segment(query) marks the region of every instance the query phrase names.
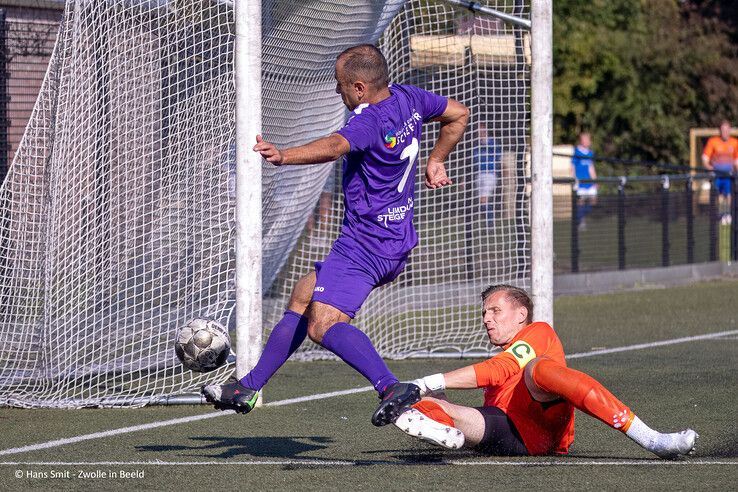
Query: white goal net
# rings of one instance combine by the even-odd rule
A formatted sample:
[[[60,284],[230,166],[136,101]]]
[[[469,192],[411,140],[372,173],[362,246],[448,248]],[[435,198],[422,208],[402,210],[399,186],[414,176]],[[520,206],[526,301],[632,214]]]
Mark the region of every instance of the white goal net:
[[[498,20],[441,2],[409,1],[377,42],[388,60],[392,82],[412,84],[460,101],[471,109],[470,124],[464,137],[450,157],[446,166],[454,185],[438,190],[425,189],[423,164],[438,134],[438,125],[427,125],[422,143],[416,182],[415,223],[420,240],[403,274],[392,283],[372,292],[353,323],[367,334],[383,356],[397,358],[439,355],[462,356],[488,354],[491,348],[481,323],[481,292],[492,283],[507,283],[530,288],[529,165],[530,106],[529,101],[530,61],[529,32]],[[280,318],[293,284],[327,254],[341,226],[340,164],[335,166],[289,262],[267,294],[264,310],[267,329]],[[488,6],[522,18],[529,18],[528,4],[521,2],[488,2]],[[333,356],[313,343],[306,343],[294,357],[307,359]]]
[[[234,369],[232,363],[208,375],[186,371],[174,355],[176,328],[194,317],[211,317],[234,330],[234,143],[233,2],[224,0],[69,0],[48,72],[26,132],[0,191],[0,405],[65,407],[143,405],[195,390],[205,382],[224,381]],[[386,357],[401,357],[438,352],[469,353],[487,348],[479,322],[479,293],[488,283],[509,282],[528,287],[530,274],[527,198],[530,58],[527,32],[437,1],[263,1],[263,133],[280,147],[301,144],[342,127],[346,114],[334,90],[333,65],[336,55],[350,45],[377,42],[388,58],[393,82],[415,84],[463,102],[473,110],[469,131],[447,165],[455,185],[439,191],[417,190],[416,223],[421,240],[404,275],[371,295],[356,321]],[[331,164],[294,169],[263,166],[264,243],[263,283],[265,335],[281,315],[293,283],[327,253],[341,221],[340,171]],[[502,1],[490,6],[521,17],[530,16],[523,2]],[[298,357],[325,357],[327,353],[306,342]],[[426,132],[423,159],[438,130],[431,125]]]

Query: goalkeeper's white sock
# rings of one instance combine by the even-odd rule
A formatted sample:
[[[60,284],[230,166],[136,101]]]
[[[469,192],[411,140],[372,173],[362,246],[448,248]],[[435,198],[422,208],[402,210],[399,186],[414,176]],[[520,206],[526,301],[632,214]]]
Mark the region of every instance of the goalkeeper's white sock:
[[[635,415],[626,433],[627,436],[644,448],[663,458],[675,458],[679,456],[693,453],[698,435],[695,431],[688,429],[684,431],[673,433],[662,433],[652,429],[644,423]]]
[[[652,429],[644,423],[636,416],[634,416],[626,433],[627,436],[646,449],[650,449],[657,440],[660,433]]]

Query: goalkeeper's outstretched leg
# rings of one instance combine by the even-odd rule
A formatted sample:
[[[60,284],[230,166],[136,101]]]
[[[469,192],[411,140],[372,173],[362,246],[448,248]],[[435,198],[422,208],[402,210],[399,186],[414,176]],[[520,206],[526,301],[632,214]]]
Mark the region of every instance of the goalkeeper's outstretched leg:
[[[696,442],[699,436],[695,431],[689,429],[673,433],[663,433],[653,430],[639,419],[635,414],[600,383],[588,375],[546,358],[530,360],[525,369],[525,383],[532,397],[537,401],[545,403],[562,398],[580,410],[613,428],[622,432],[645,449],[652,452],[662,458],[671,459],[694,453]]]

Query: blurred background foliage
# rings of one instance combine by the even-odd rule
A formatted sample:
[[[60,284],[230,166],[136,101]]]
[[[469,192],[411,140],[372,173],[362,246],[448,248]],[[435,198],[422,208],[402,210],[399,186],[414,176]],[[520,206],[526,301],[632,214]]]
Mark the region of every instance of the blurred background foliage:
[[[575,143],[579,131],[587,130],[593,134],[593,149],[597,154],[615,157],[687,164],[689,156],[688,132],[690,127],[717,127],[721,119],[726,118],[738,126],[738,6],[735,0],[678,1],[674,0],[557,0],[553,2],[554,112],[554,144]]]

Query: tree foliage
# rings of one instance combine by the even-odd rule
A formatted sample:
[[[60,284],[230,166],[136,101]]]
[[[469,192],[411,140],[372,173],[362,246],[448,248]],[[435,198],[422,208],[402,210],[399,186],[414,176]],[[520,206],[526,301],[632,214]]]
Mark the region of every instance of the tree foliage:
[[[685,163],[688,158],[688,130],[696,126],[717,126],[721,118],[728,118],[738,124],[738,51],[733,43],[732,26],[712,7],[722,2],[679,2],[675,0],[557,0],[553,2],[554,110],[554,138],[557,143],[573,143],[581,130],[589,130],[593,135],[596,152],[619,157]]]

